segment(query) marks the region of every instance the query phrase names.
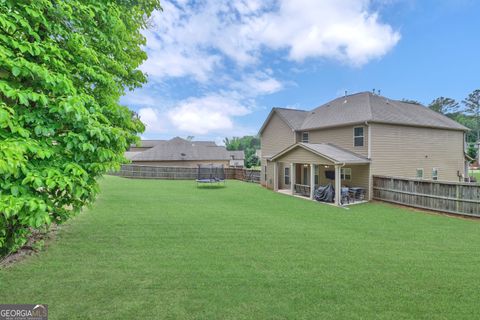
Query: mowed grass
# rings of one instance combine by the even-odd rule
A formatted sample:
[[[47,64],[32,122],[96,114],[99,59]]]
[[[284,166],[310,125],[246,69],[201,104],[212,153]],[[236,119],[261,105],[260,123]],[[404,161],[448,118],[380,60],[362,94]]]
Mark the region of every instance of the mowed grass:
[[[101,183],[102,191],[95,205],[63,226],[56,239],[41,253],[7,269],[0,270],[0,303],[48,303],[50,319],[472,319],[480,317],[480,221],[462,219],[424,213],[380,203],[353,206],[347,210],[275,193],[255,185],[229,180],[225,188],[196,188],[192,181],[130,180],[107,176]]]

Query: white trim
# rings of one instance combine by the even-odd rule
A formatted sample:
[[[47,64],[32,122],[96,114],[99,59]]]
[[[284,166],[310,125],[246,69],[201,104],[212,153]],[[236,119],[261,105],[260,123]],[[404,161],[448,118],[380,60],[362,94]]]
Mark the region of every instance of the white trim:
[[[335,205],[340,206],[341,206],[341,176],[340,172],[341,166],[339,165],[335,165]]]
[[[295,192],[294,185],[295,187],[296,177],[296,167],[294,163],[291,163],[290,166],[291,176],[290,180],[291,184],[290,185],[291,193],[293,196]]]
[[[353,147],[358,148],[366,147],[365,146],[365,126],[355,126],[357,127],[353,127]],[[362,137],[362,145],[360,146],[356,146],[355,143],[355,138],[359,138]],[[362,128],[362,136],[356,136],[355,133],[355,129],[357,129],[358,128]]]
[[[310,164],[310,199],[313,199],[314,197],[314,185],[315,187],[314,178],[314,173],[315,175],[314,168],[314,164]]]
[[[351,181],[352,179],[352,169],[347,167],[348,168],[342,167],[341,170],[341,180],[347,181]],[[345,176],[348,175],[351,177],[348,179],[346,179]],[[349,171],[349,174],[348,174],[344,172]]]
[[[367,126],[368,134],[367,132],[368,138],[368,149],[367,158],[370,159],[371,159],[371,153],[372,149],[371,140],[372,135],[371,133],[372,129],[371,131],[372,126],[369,124],[367,124]]]

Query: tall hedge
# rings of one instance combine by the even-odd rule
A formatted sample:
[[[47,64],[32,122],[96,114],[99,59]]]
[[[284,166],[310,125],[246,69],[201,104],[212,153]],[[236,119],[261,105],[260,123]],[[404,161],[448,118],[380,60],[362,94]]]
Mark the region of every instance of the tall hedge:
[[[141,86],[147,79],[137,68],[147,58],[141,47],[146,41],[140,33],[154,9],[160,9],[160,2],[156,0],[0,0],[0,256],[14,251],[25,243],[32,229],[63,222],[93,200],[98,190],[97,178],[107,171],[116,168],[124,161],[123,154],[126,149],[144,129],[143,124],[128,108],[119,104],[119,98],[128,90]]]

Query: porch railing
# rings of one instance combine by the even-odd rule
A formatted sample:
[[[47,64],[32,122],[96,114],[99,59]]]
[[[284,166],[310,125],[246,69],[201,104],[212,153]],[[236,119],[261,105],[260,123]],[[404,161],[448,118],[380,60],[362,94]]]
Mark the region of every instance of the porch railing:
[[[301,195],[301,196],[310,197],[310,187],[309,185],[295,184],[294,185],[294,189],[295,193]]]

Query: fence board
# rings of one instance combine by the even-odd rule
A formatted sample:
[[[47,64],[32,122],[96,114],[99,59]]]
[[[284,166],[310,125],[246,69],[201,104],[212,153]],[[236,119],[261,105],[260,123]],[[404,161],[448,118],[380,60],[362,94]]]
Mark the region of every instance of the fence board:
[[[373,176],[373,198],[379,200],[420,208],[450,213],[480,217],[480,185],[471,183],[463,183],[423,180],[382,176]]]
[[[193,180],[197,179],[198,170],[197,168],[177,167],[168,167],[152,166],[140,165],[124,164],[119,171],[110,173],[113,175],[129,178],[154,179],[188,180]],[[225,175],[226,179],[233,179],[257,183],[260,183],[260,170],[255,170],[240,168],[224,168]]]

